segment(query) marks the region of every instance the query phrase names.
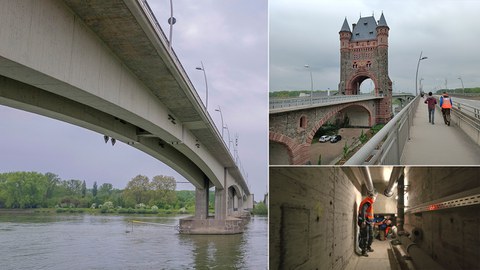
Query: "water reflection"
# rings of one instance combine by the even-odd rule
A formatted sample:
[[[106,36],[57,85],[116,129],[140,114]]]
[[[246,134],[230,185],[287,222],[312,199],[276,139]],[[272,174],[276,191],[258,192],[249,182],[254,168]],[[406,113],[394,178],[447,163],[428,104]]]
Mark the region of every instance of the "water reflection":
[[[174,228],[180,217],[154,217],[75,214],[71,215],[26,214],[5,214],[0,211],[0,238],[3,242],[0,246],[0,269],[142,269],[267,269],[267,218],[255,218],[248,224],[244,234],[232,235],[180,235]],[[132,223],[132,220],[138,220],[144,223]]]
[[[195,265],[200,269],[240,269],[246,265],[241,247],[244,245],[244,234],[237,234],[235,235],[179,235],[181,241],[179,242],[183,245],[192,247],[192,252],[194,257]]]

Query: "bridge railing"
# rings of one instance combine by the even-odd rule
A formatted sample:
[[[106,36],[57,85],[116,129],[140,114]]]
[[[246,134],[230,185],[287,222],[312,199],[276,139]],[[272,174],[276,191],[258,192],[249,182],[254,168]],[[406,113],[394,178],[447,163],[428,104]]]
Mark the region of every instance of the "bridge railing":
[[[382,96],[366,95],[342,95],[336,96],[330,96],[314,97],[313,96],[311,100],[310,97],[286,98],[287,99],[281,98],[271,98],[269,101],[269,109],[275,109],[291,107],[303,106],[307,106],[313,104],[320,104],[345,101],[356,100],[370,99],[376,97],[380,97]]]
[[[454,106],[452,109],[452,121],[474,141],[480,146],[480,108],[466,104],[453,101]]]
[[[420,96],[417,96],[394,117],[356,153],[344,164],[347,165],[396,165],[400,164],[401,156],[406,143],[410,136],[410,130],[413,123],[414,114],[419,104]]]

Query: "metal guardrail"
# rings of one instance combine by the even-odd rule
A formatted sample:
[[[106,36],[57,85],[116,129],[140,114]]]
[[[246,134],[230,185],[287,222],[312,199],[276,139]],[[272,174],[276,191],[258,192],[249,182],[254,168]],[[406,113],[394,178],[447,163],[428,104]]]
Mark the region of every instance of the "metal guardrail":
[[[466,104],[454,101],[454,105],[452,109],[452,121],[474,141],[480,146],[480,108],[476,107]]]
[[[413,118],[421,96],[417,96],[394,117],[355,154],[344,164],[347,165],[399,165],[403,150],[407,141],[410,137],[410,129],[413,123]]]
[[[269,101],[269,109],[276,109],[294,107],[307,106],[315,104],[321,104],[334,103],[346,101],[350,101],[365,100],[375,98],[381,98],[384,96],[364,95],[342,95],[338,96],[331,96],[313,97],[311,100],[310,97],[303,97],[283,99],[279,98],[271,98]]]

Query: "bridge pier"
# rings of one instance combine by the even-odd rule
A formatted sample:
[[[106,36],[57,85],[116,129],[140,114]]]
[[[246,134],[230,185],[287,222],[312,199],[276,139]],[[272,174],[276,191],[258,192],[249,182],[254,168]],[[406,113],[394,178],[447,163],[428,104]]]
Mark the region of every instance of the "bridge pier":
[[[205,184],[203,188],[196,188],[196,195],[195,216],[180,219],[179,224],[179,233],[184,234],[219,235],[228,234],[237,234],[244,232],[245,219],[227,216],[227,189],[223,188],[215,187],[215,216],[208,216],[209,190],[209,180],[205,178]]]

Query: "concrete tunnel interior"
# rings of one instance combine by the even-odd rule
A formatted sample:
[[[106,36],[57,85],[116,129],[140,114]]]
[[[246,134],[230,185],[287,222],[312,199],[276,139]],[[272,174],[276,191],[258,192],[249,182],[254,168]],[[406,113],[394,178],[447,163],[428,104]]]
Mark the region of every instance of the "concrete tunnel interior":
[[[445,269],[479,269],[480,265],[480,173],[480,167],[404,167],[380,166],[378,167],[270,167],[270,186],[269,257],[271,269]],[[378,233],[372,244],[373,251],[368,257],[360,256],[356,244],[358,237],[357,213],[359,205],[368,192],[369,179],[378,196],[374,204],[374,215],[382,215],[390,217],[392,229],[388,235]],[[384,191],[391,184],[390,197],[385,196]]]

